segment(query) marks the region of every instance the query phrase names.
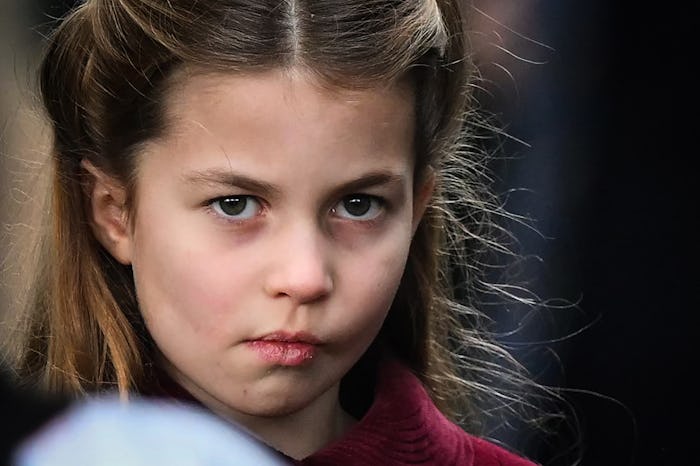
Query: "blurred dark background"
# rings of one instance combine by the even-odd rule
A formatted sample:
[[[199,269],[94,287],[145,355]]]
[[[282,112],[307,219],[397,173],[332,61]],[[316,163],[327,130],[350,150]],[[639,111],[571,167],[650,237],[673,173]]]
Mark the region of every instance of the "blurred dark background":
[[[689,298],[699,290],[691,280],[697,241],[692,226],[697,215],[694,191],[697,80],[692,72],[697,55],[698,16],[672,6],[647,6],[600,0],[475,0],[481,13],[475,25],[477,56],[488,83],[481,100],[507,127],[507,133],[527,144],[506,138],[503,152],[513,158],[495,164],[502,192],[511,191],[507,207],[516,213],[533,217],[540,236],[525,228],[515,229],[525,253],[541,257],[531,287],[540,297],[577,304],[552,312],[548,323],[536,321],[524,330],[524,339],[543,340],[549,357],[527,363],[552,383],[563,386],[580,419],[583,431],[583,466],[698,464],[693,455],[698,400],[694,382],[698,365],[695,308]],[[41,32],[70,5],[71,1],[3,0],[0,13],[1,60],[0,65],[0,173],[3,275],[0,297],[12,308],[16,274],[9,263],[22,230],[14,216],[14,204],[23,204],[23,192],[17,188],[35,167],[32,162],[41,133],[24,83],[40,45]],[[553,353],[558,356],[558,367],[552,368]]]
[[[693,437],[697,432],[697,391],[691,382],[698,367],[695,308],[690,298],[699,289],[691,279],[696,248],[692,234],[697,214],[691,161],[696,157],[697,93],[693,72],[698,42],[695,38],[700,17],[673,7],[630,5],[626,2],[541,0],[477,1],[479,8],[497,19],[502,18],[518,35],[486,20],[480,28],[509,52],[491,48],[481,68],[495,80],[484,100],[509,126],[508,133],[530,144],[507,143],[504,152],[516,157],[498,166],[503,190],[524,188],[511,196],[510,209],[534,218],[543,238],[524,229],[516,230],[525,250],[542,258],[532,288],[543,298],[561,298],[577,303],[576,308],[561,309],[550,324],[527,330],[532,340],[547,340],[560,359],[561,373],[551,370],[552,356],[541,358],[542,370],[555,384],[563,384],[581,420],[584,446],[583,465],[695,465]],[[537,362],[528,363],[537,372]]]

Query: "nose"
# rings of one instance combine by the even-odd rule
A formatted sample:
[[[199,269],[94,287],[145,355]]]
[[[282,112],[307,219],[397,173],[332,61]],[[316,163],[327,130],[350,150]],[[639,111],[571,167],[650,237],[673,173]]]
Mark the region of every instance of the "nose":
[[[305,304],[318,301],[329,295],[334,286],[330,263],[330,258],[323,241],[322,235],[303,229],[281,238],[277,248],[273,248],[277,257],[272,262],[272,266],[265,284],[265,290],[268,295],[275,298],[284,297],[290,298],[299,304]]]

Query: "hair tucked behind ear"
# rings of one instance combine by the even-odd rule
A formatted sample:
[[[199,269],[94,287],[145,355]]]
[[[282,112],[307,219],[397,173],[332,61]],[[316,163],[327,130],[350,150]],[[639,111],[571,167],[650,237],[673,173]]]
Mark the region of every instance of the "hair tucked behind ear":
[[[68,16],[55,34],[46,53],[40,75],[45,105],[54,125],[52,194],[50,200],[49,215],[53,222],[51,229],[45,233],[33,298],[29,303],[25,341],[21,344],[17,371],[21,381],[34,381],[49,391],[73,394],[88,391],[118,388],[123,395],[142,381],[149,344],[138,330],[142,327],[129,270],[114,260],[99,244],[90,230],[89,179],[79,164],[84,157],[104,161],[93,153],[105,137],[94,112],[101,111],[91,84],[99,79],[93,52],[94,32],[85,7]]]

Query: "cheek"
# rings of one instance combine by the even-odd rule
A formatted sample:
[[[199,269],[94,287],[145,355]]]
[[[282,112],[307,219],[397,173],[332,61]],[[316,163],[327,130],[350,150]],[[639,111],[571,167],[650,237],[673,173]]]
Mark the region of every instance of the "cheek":
[[[353,260],[345,274],[341,292],[345,310],[343,317],[344,321],[344,330],[348,336],[371,341],[379,330],[384,321],[395,296],[405,268],[410,241],[410,237],[399,236],[392,236],[393,241],[383,241],[368,250],[363,254],[354,256]]]
[[[212,242],[204,241],[194,232],[180,226],[176,228],[142,228],[135,244],[135,257],[133,263],[134,276],[140,308],[149,329],[156,339],[159,334],[198,335],[216,340],[224,336],[225,321],[231,318],[235,300],[244,300],[244,290],[250,289],[251,270],[245,257],[231,258],[231,252],[225,254]],[[231,263],[240,265],[232,268]]]

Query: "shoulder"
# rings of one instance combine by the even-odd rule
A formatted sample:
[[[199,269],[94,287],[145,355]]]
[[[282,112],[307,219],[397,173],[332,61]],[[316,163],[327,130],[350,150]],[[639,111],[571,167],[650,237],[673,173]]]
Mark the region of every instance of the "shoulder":
[[[489,441],[466,434],[470,436],[474,458],[474,466],[536,466],[536,463],[514,453],[509,451],[504,448]]]
[[[377,397],[381,399],[382,391],[387,396],[383,400],[390,399],[389,403],[394,405],[394,413],[397,417],[406,416],[402,413],[410,412],[410,407],[420,407],[419,414],[412,419],[421,425],[431,444],[440,447],[441,453],[451,460],[441,464],[453,464],[475,466],[537,466],[535,463],[488,440],[476,436],[467,432],[444,416],[433,403],[423,385],[407,367],[395,359],[386,361],[383,366],[384,374],[380,374],[380,385]]]
[[[446,417],[433,403],[423,385],[407,367],[395,360],[383,364],[384,374],[380,374],[380,383],[374,408],[381,403],[386,403],[386,408],[382,410],[385,415],[390,414],[395,427],[400,424],[403,430],[421,433],[427,445],[424,451],[432,460],[425,464],[446,464],[458,466],[537,466],[535,463],[493,442],[467,432]],[[416,443],[414,439],[411,443],[415,449]]]

